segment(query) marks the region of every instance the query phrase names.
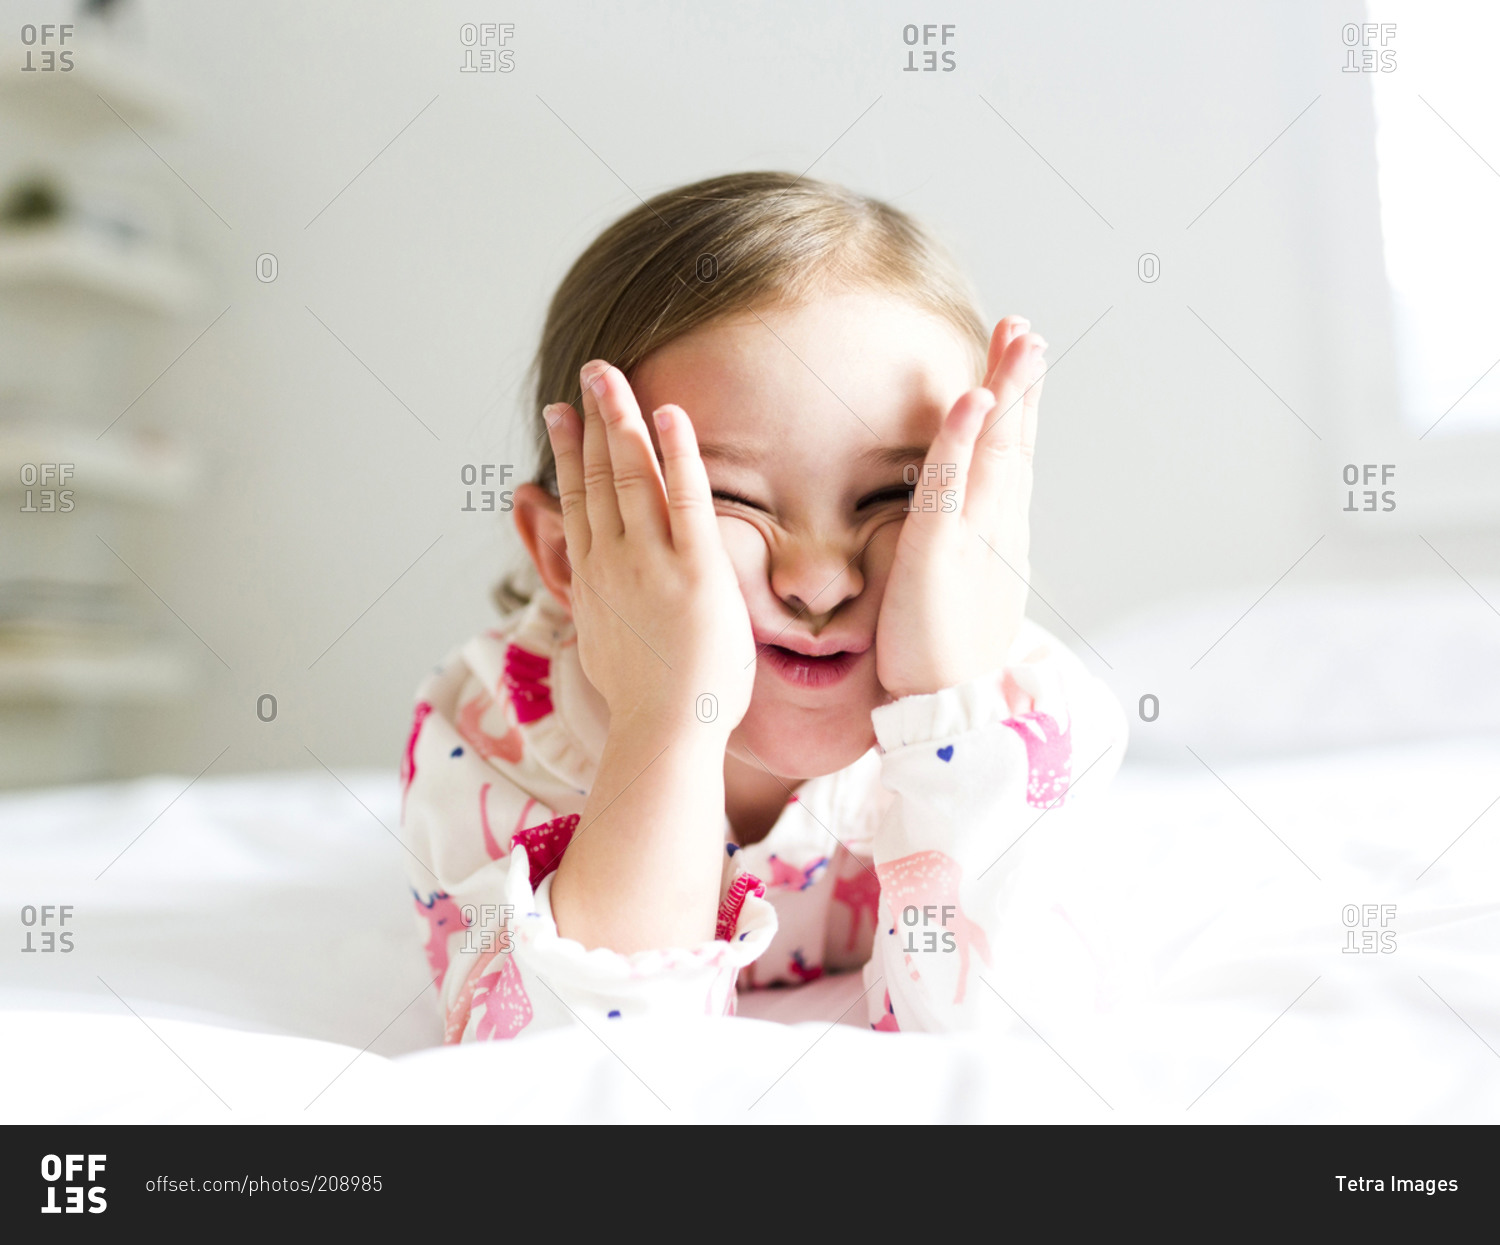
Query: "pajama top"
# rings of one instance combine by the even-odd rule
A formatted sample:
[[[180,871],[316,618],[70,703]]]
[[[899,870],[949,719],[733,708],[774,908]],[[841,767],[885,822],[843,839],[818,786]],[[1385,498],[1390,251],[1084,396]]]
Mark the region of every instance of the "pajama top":
[[[581,671],[572,621],[549,593],[540,589],[530,603],[457,649],[422,682],[402,766],[402,829],[419,930],[438,989],[447,1042],[498,1039],[581,1022],[596,1030],[620,1017],[733,1014],[737,988],[798,985],[830,972],[863,969],[868,1023],[880,1031],[944,1031],[978,1027],[1000,1004],[976,978],[1000,953],[1007,891],[1028,857],[1027,830],[1051,809],[1071,803],[1070,786],[1088,769],[1088,790],[1103,789],[1125,753],[1126,719],[1109,689],[1047,631],[1025,619],[1003,670],[960,686],[896,700],[872,711],[877,745],[844,770],[802,782],[764,840],[740,847],[725,819],[725,853],[716,936],[703,944],[626,954],[583,945],[558,933],[549,901],[553,874],[578,824],[607,736],[608,708]]]

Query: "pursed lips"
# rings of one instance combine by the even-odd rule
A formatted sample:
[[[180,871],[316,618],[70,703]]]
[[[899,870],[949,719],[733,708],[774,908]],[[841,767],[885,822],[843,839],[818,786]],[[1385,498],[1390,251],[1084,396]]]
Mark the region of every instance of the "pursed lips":
[[[841,681],[858,663],[871,646],[871,641],[849,637],[821,637],[815,640],[809,637],[781,635],[775,638],[756,636],[758,660],[794,686],[806,688],[826,687]]]

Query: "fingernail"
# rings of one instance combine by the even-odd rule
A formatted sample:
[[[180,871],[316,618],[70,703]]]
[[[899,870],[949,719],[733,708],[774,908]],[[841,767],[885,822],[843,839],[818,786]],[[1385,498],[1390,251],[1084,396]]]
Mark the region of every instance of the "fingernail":
[[[1033,349],[1039,354],[1048,350],[1048,342],[1039,335],[1034,335]]]
[[[601,361],[595,360],[585,364],[580,371],[580,380],[584,387],[592,388],[596,382],[608,369],[608,364]]]
[[[544,406],[542,412],[546,426],[550,430],[555,427],[561,416],[562,403],[555,403]]]
[[[1014,322],[1018,327],[1018,333],[1024,333],[1030,330],[1031,324],[1028,319],[1017,317]]]
[[[657,409],[654,413],[654,417],[659,430],[666,431],[671,429],[673,421],[673,417],[670,409],[666,407],[662,407]]]

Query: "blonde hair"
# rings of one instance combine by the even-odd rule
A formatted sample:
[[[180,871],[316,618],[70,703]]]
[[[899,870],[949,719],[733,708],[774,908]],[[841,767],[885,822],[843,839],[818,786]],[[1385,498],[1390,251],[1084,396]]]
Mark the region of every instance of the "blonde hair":
[[[777,172],[742,172],[712,178],[660,193],[609,226],[575,261],[551,299],[531,373],[534,380],[533,431],[539,457],[534,482],[556,494],[555,465],[541,412],[550,402],[567,401],[581,411],[580,367],[601,357],[628,375],[653,351],[712,321],[777,305],[795,305],[829,288],[871,288],[894,294],[948,322],[974,348],[976,384],[982,377],[989,338],[972,289],[945,249],[915,219],[883,202],[831,184]],[[502,611],[524,603],[529,596],[508,578],[494,592]]]

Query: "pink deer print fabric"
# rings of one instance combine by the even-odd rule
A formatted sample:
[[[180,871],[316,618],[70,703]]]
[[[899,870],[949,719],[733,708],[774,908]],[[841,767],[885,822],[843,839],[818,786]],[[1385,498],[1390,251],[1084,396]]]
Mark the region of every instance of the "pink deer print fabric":
[[[1027,803],[1035,807],[1048,807],[1063,800],[1069,788],[1071,760],[1071,730],[1059,728],[1058,724],[1049,714],[1032,713],[1007,721],[1003,724],[1017,734],[1025,745],[1028,764]]]
[[[852,951],[858,942],[865,912],[868,912],[872,928],[879,924],[878,908],[881,889],[877,875],[868,868],[861,868],[857,874],[835,880],[833,900],[846,906],[849,910],[849,931],[845,946],[845,951]]]
[[[916,908],[922,931],[953,935],[960,961],[957,989],[952,1003],[963,1003],[966,993],[971,954],[976,953],[987,966],[990,962],[989,942],[983,927],[965,915],[959,897],[962,869],[955,860],[938,851],[924,851],[879,865],[877,871],[892,920],[901,925],[907,909]],[[915,981],[920,977],[915,955],[902,951],[906,968]],[[928,909],[935,910],[935,916],[928,916]],[[946,945],[939,939],[939,948]]]
[[[597,1034],[641,1016],[733,1017],[743,990],[774,985],[795,991],[822,977],[863,970],[868,1025],[885,1035],[1011,1024],[1011,1016],[975,978],[1002,970],[1014,940],[1001,932],[1019,880],[1027,876],[1032,843],[1062,830],[1080,787],[1103,789],[1125,750],[1124,716],[1110,694],[1054,636],[1026,621],[1005,670],[960,686],[895,700],[872,710],[875,746],[844,770],[801,780],[764,838],[742,846],[727,819],[716,923],[701,944],[625,954],[571,940],[550,907],[556,869],[576,837],[609,725],[581,669],[571,618],[545,590],[455,651],[421,683],[400,763],[402,818],[420,945],[438,984],[447,1039],[497,1040],[585,1023]],[[1075,783],[1074,751],[1090,761],[1087,784]],[[1057,809],[1034,831],[1039,809]]]
[[[440,977],[447,972],[449,961],[448,939],[453,934],[467,928],[462,912],[451,896],[443,892],[432,893],[425,901],[414,892],[414,899],[418,915],[428,926],[428,935],[424,949],[431,971]]]
[[[506,954],[501,970],[480,977],[470,1006],[480,1017],[475,1033],[476,1039],[480,1041],[514,1037],[532,1021],[533,1009],[514,956]]]

